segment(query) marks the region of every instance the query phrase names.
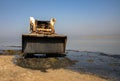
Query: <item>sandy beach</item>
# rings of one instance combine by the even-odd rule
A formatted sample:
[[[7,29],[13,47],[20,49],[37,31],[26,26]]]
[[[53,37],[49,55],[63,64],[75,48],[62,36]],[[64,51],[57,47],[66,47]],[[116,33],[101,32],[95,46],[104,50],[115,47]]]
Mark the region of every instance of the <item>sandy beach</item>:
[[[33,70],[20,67],[14,64],[13,61],[14,56],[10,55],[0,55],[0,81],[108,81],[108,80],[101,78],[100,77],[88,74],[82,74],[72,71],[65,69],[60,68],[62,69],[59,69],[55,70],[51,69],[48,69],[47,72],[42,72],[39,70]]]

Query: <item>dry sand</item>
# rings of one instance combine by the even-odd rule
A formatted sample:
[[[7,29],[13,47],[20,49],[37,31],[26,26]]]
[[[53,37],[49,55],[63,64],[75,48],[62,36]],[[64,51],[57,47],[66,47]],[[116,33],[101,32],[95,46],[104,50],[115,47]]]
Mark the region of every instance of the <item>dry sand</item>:
[[[4,55],[0,55],[0,81],[109,81],[107,80],[94,75],[86,74],[79,73],[71,71],[72,70],[62,69],[53,70],[51,69],[47,70],[47,72],[42,72],[39,70],[33,70],[25,68],[23,68],[14,64],[12,60],[13,60],[14,56]]]

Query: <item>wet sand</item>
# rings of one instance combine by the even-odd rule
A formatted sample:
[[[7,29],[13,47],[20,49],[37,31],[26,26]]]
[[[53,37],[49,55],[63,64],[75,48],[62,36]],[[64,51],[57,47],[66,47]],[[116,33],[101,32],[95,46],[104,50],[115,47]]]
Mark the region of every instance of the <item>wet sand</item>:
[[[62,57],[53,57],[35,56],[24,58],[17,54],[21,54],[20,53],[19,51],[12,51],[8,50],[10,51],[6,51],[2,52],[1,50],[0,61],[0,81],[118,81],[120,80],[119,75],[120,77],[120,58],[119,58],[115,56],[110,56],[106,54],[102,53],[94,52],[90,52],[82,51],[84,52],[72,50],[65,51],[69,53],[66,56]]]

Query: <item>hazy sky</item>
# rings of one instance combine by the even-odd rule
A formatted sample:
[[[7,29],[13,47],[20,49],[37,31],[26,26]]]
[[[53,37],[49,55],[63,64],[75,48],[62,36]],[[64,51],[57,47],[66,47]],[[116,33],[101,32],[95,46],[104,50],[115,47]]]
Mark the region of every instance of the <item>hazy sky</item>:
[[[0,0],[0,41],[2,41],[2,39],[7,40],[11,38],[12,39],[18,39],[20,38],[22,33],[28,33],[29,25],[29,17],[32,16],[36,18],[37,19],[45,20],[49,20],[52,17],[56,18],[57,21],[55,25],[56,32],[61,34],[72,35],[105,35],[120,34],[120,0]]]

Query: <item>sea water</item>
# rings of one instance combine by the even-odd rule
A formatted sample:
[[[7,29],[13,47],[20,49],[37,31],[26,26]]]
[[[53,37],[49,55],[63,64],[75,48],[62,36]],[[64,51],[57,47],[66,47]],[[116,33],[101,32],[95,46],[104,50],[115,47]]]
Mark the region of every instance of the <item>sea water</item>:
[[[109,54],[120,54],[120,36],[102,36],[94,37],[96,36],[91,37],[87,36],[88,37],[81,36],[77,36],[79,37],[72,37],[68,38],[67,49],[72,49],[82,51],[86,51],[97,52],[101,52]]]

